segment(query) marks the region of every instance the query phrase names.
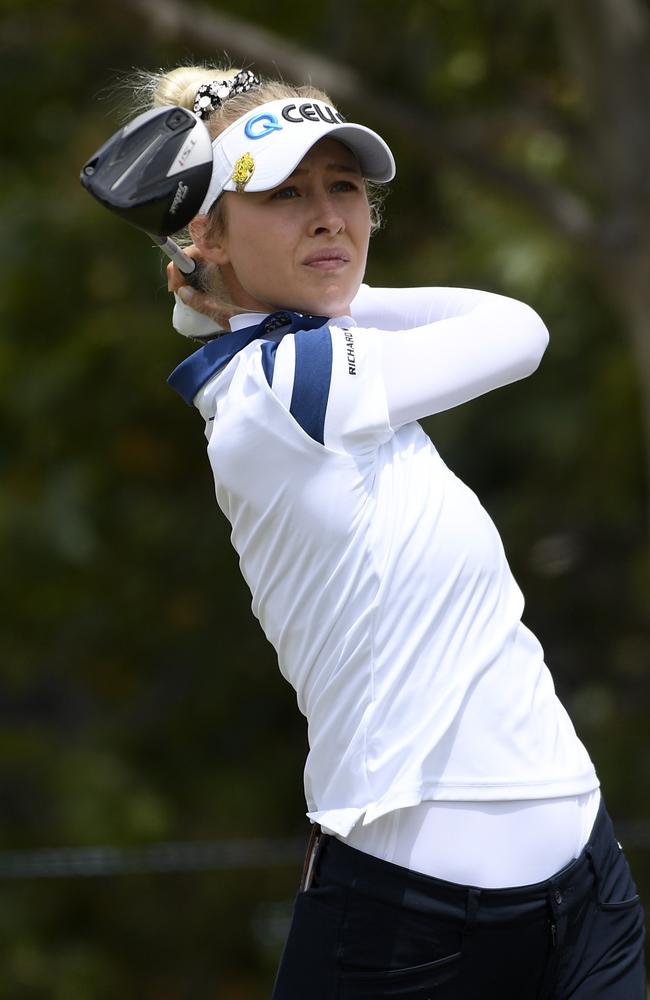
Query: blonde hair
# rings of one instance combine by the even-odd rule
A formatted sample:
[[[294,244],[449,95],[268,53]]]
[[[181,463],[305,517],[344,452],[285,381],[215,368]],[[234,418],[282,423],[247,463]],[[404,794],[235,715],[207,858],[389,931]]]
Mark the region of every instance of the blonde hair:
[[[199,86],[219,80],[230,80],[240,71],[231,67],[226,69],[211,65],[188,65],[157,73],[139,72],[135,87],[138,110],[143,111],[153,107],[180,106],[193,110]],[[262,80],[261,84],[244,93],[230,97],[204,120],[213,140],[235,121],[260,105],[275,100],[319,100],[329,104],[334,103],[327,93],[312,86],[293,86],[278,80]],[[225,316],[246,311],[233,303],[217,267],[207,270],[206,288],[217,301]],[[382,222],[381,209],[386,193],[386,187],[365,181],[370,211],[372,234],[379,229]],[[209,211],[210,227],[222,231],[225,225],[224,203],[219,197]]]

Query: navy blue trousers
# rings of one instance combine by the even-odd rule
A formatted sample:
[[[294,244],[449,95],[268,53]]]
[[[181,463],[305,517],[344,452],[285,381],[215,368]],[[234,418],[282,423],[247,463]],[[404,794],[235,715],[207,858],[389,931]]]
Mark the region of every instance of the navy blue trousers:
[[[615,837],[603,802],[588,844],[577,859],[547,881],[524,887],[504,889],[481,889],[455,884],[413,872],[358,851],[331,837],[321,837],[311,886],[298,894],[272,1000],[377,1000],[381,998],[417,1000],[646,1000],[643,911],[625,856]]]

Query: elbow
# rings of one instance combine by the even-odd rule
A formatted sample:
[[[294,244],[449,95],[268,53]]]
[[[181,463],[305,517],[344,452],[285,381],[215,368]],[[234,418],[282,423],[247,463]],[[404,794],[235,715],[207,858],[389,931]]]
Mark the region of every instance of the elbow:
[[[541,318],[531,307],[527,307],[531,316],[530,353],[531,362],[533,366],[532,371],[537,369],[548,346],[550,337],[549,332],[545,324]]]
[[[524,303],[517,303],[517,316],[512,328],[516,333],[518,351],[517,378],[524,378],[535,372],[540,364],[549,342],[549,333],[546,326],[536,311]]]

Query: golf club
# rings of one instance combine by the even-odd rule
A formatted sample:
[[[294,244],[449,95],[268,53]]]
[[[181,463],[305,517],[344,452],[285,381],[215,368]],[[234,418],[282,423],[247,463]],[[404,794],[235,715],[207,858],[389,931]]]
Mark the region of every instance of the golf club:
[[[189,279],[191,284],[197,285],[198,271],[196,264],[170,237],[184,228],[199,211],[210,183],[213,162],[211,138],[205,125],[192,111],[179,107],[152,109],[140,115],[113,135],[82,167],[80,178],[83,187],[104,206],[150,236],[161,249]]]

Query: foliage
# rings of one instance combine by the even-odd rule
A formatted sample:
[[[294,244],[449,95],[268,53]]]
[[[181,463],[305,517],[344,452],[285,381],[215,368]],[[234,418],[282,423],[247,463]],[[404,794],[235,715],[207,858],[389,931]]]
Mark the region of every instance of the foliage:
[[[300,834],[305,827],[300,777],[305,748],[304,724],[253,617],[224,522],[215,505],[199,419],[170,393],[164,378],[188,349],[171,331],[162,266],[144,238],[97,208],[77,185],[79,166],[119,123],[107,89],[124,70],[188,60],[184,44],[148,31],[109,2],[3,0],[0,27],[0,70],[6,105],[2,150],[0,307],[2,394],[0,529],[3,550],[1,652],[3,713],[0,788],[3,805],[2,848],[216,839],[223,837]],[[622,316],[588,260],[520,205],[445,162],[434,173],[402,135],[395,143],[400,173],[387,204],[388,228],[375,239],[369,279],[374,284],[456,284],[488,288],[524,299],[540,311],[552,332],[551,346],[538,375],[426,423],[447,462],[476,490],[495,519],[527,599],[527,622],[542,637],[558,688],[599,768],[613,816],[629,821],[649,816],[650,752],[645,735],[649,694],[647,598],[650,563],[643,532],[642,443],[637,375]],[[289,868],[242,872],[6,884],[0,911],[4,945],[3,994],[8,1000],[214,997],[249,1000],[268,995],[286,911],[298,874]],[[222,8],[361,69],[372,85],[434,110],[446,121],[470,112],[488,125],[516,94],[548,94],[572,109],[581,103],[545,3],[407,0],[396,24],[394,4],[240,0]],[[524,132],[505,142],[507,155],[540,175],[568,176],[591,196],[589,175],[560,146]],[[632,855],[643,893],[650,897],[650,853]]]

